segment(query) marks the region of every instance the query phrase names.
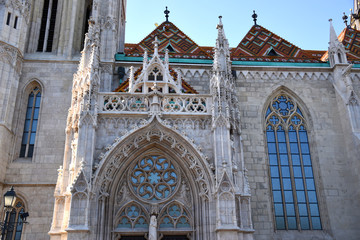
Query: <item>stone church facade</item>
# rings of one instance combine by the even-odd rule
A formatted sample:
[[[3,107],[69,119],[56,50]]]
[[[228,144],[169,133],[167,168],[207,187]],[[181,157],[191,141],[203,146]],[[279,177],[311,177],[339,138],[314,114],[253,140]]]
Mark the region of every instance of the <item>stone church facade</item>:
[[[303,50],[263,27],[255,22],[237,47],[230,48],[225,35],[225,29],[220,16],[214,47],[199,46],[166,16],[166,20],[137,44],[125,44],[126,0],[38,0],[0,0],[0,153],[0,191],[2,195],[13,185],[18,196],[16,206],[9,215],[11,226],[5,230],[8,240],[41,239],[62,240],[69,239],[164,239],[218,240],[227,239],[357,239],[360,231],[357,225],[360,215],[360,161],[360,53],[359,8],[356,0],[350,23],[338,37],[330,20],[330,38],[328,51]],[[19,213],[29,211],[28,224],[21,223]],[[0,211],[2,222],[5,215]]]

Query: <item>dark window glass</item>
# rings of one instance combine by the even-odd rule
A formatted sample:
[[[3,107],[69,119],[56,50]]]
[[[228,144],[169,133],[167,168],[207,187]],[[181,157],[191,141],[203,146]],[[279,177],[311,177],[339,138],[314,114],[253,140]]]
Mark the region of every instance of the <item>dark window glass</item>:
[[[295,216],[295,209],[294,204],[293,204],[289,203],[291,204],[286,204],[286,212],[288,216]]]
[[[321,224],[320,217],[313,217],[311,218],[312,222],[312,228],[315,230],[320,230],[322,229]]]
[[[51,52],[52,50],[53,41],[54,37],[55,25],[57,9],[58,0],[53,0],[51,9],[51,13],[49,25],[48,36],[46,50],[46,52]]]
[[[293,230],[297,229],[296,217],[289,217],[287,218],[288,222],[288,229]]]
[[[16,29],[17,28],[18,16],[16,16],[14,22],[14,28]]]
[[[46,28],[48,16],[49,4],[49,0],[44,0],[44,3],[42,12],[42,16],[41,20],[40,29],[38,45],[37,51],[42,52],[44,47],[45,38],[46,32]]]
[[[276,224],[276,228],[280,230],[293,229],[309,230],[314,229],[321,229],[321,222],[315,187],[313,172],[311,161],[308,134],[306,128],[306,121],[302,112],[291,98],[285,95],[279,95],[273,99],[268,108],[266,114],[266,136],[268,151],[272,188],[274,203],[274,209]]]
[[[303,230],[308,230],[310,229],[309,224],[309,218],[307,217],[300,217],[300,222],[302,231]]]
[[[38,87],[35,87],[29,95],[28,100],[26,111],[26,118],[25,120],[23,133],[20,152],[20,157],[32,157],[33,155],[35,140],[38,124],[40,104],[41,97],[41,93]]]
[[[10,25],[11,15],[11,14],[9,11],[7,17],[6,25]]]
[[[285,227],[285,221],[284,217],[276,217],[276,226],[278,230],[283,230],[287,229]]]

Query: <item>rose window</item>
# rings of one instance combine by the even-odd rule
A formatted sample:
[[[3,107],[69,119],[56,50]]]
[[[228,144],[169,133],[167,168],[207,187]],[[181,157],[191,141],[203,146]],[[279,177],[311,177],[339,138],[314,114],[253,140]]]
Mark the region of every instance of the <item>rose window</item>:
[[[139,197],[144,200],[154,201],[158,201],[163,200],[171,196],[174,192],[179,183],[179,173],[175,169],[174,165],[170,161],[165,158],[161,156],[151,156],[140,159],[130,173],[130,182],[131,188],[135,193]]]

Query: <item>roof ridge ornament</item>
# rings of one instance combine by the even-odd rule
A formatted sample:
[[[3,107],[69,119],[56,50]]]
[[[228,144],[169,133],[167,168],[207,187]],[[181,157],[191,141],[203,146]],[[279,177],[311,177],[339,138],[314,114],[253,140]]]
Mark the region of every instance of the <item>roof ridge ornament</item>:
[[[166,10],[164,12],[166,20],[166,22],[170,22],[168,20],[170,11],[169,11],[167,6],[166,5]]]
[[[252,16],[254,23],[255,26],[257,26],[257,19],[258,15],[256,13],[254,9],[253,11],[253,15]]]
[[[349,25],[347,23],[348,16],[344,13],[346,12],[343,12],[343,17],[342,18],[344,22],[346,27],[349,28]]]
[[[158,49],[160,41],[159,43],[157,36],[155,34],[155,39],[152,43],[154,44],[154,56],[158,56]]]
[[[217,17],[219,18],[219,24],[217,25],[217,29],[222,28],[223,28],[222,20],[222,16]]]

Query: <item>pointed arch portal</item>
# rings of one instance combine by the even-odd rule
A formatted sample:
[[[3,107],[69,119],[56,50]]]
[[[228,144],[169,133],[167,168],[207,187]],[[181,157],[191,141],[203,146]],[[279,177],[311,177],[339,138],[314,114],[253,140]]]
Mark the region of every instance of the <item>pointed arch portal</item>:
[[[212,219],[206,216],[210,211],[209,201],[211,197],[210,193],[213,186],[210,168],[207,163],[191,143],[172,130],[163,125],[155,116],[152,122],[131,134],[118,143],[106,156],[100,164],[94,180],[97,197],[92,206],[97,209],[99,219],[97,229],[99,229],[98,236],[107,239],[126,239],[130,236],[144,237],[148,235],[151,216],[155,215],[157,219],[157,233],[167,239],[207,239],[206,235]]]

